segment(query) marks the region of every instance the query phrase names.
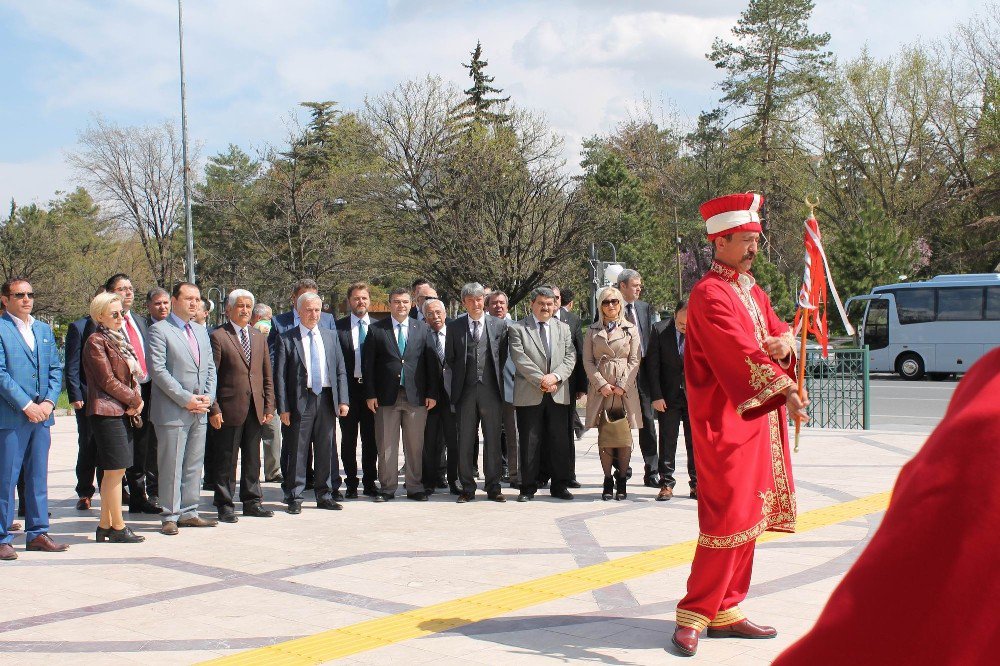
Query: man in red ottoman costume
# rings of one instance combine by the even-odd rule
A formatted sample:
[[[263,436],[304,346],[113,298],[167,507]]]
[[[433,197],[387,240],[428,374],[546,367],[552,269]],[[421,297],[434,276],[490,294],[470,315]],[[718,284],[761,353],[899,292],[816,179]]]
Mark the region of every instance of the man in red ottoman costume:
[[[698,479],[699,537],[686,595],[678,605],[673,643],[683,655],[695,655],[700,632],[707,627],[709,637],[773,638],[776,630],[751,623],[737,607],[749,589],[756,538],[765,531],[794,532],[796,507],[789,455],[786,406],[794,419],[805,421],[805,405],[796,394],[794,341],[788,326],[775,315],[768,297],[749,272],[757,252],[761,229],[759,210],[763,198],[757,193],[722,196],[699,207],[716,254],[710,271],[695,285],[690,297],[686,338],[685,375]]]
[[[773,666],[844,664],[859,666],[898,664],[984,665],[997,663],[1000,646],[1000,623],[989,609],[1000,594],[998,559],[1000,545],[1000,448],[997,444],[997,425],[1000,421],[1000,349],[995,349],[973,366],[956,388],[944,418],[915,457],[901,469],[881,526],[828,601],[814,628],[779,656]]]

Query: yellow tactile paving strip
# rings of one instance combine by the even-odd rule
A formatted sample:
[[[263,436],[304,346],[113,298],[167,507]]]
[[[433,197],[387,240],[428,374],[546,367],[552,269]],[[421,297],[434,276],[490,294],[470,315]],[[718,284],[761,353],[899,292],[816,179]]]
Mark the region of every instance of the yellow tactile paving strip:
[[[317,664],[474,623],[547,602],[590,591],[691,562],[697,541],[692,540],[553,575],[394,615],[374,619],[206,662],[207,664],[288,665]],[[797,533],[810,531],[885,510],[891,493],[883,492],[855,500],[805,512],[798,517]],[[788,534],[767,532],[756,539],[761,542],[784,538]]]

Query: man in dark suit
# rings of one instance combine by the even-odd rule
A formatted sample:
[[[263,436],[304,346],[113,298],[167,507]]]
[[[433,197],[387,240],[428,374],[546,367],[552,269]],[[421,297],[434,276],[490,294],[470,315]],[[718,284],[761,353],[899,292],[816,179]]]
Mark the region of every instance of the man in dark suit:
[[[158,501],[157,439],[153,425],[148,419],[143,419],[143,426],[133,434],[133,464],[125,471],[129,494],[129,513],[159,514],[162,509]],[[135,299],[135,290],[128,275],[119,273],[109,277],[105,284],[105,291],[121,296],[123,309],[123,325],[121,331],[128,339],[147,378],[140,387],[145,403],[151,403],[151,385],[149,368],[147,363],[148,349],[148,331],[146,318],[136,315],[132,309]]]
[[[507,352],[507,358],[503,368],[503,412],[501,442],[501,450],[503,465],[502,480],[507,481],[512,488],[520,488],[520,475],[519,444],[516,420],[516,411],[513,400],[513,390],[515,371],[513,362]],[[507,321],[509,326],[511,322],[508,298],[505,292],[497,290],[488,294],[486,298],[486,307],[488,312],[496,318]]]
[[[424,320],[431,329],[431,340],[438,362],[435,372],[439,374],[443,391],[440,399],[433,408],[428,410],[425,428],[422,478],[426,494],[432,494],[436,488],[449,487],[454,495],[462,494],[458,488],[458,446],[456,417],[449,398],[451,389],[451,371],[444,366],[447,335],[447,318],[444,303],[436,298],[426,298],[423,308]]]
[[[427,279],[421,278],[414,280],[411,286],[412,306],[409,312],[409,317],[422,321],[424,320],[422,309],[423,303],[430,297],[437,298],[437,293],[432,284]]]
[[[372,326],[364,345],[363,376],[367,407],[375,414],[380,492],[373,500],[382,502],[392,499],[398,486],[398,453],[401,433],[403,438],[405,487],[408,499],[426,501],[422,477],[424,431],[428,409],[433,409],[438,400],[439,384],[436,355],[433,349],[430,330],[427,325],[408,316],[411,305],[409,289],[396,287],[389,294],[390,316]]]
[[[226,313],[229,322],[210,333],[211,346],[218,376],[217,397],[210,411],[209,424],[216,430],[215,457],[213,464],[214,501],[221,522],[237,523],[234,504],[236,457],[241,458],[240,495],[244,516],[271,517],[274,512],[263,508],[260,484],[261,458],[261,427],[274,417],[274,394],[271,364],[265,335],[249,325],[256,298],[248,291],[236,288],[227,296]]]
[[[656,500],[667,501],[673,496],[676,447],[680,424],[683,423],[691,498],[697,497],[697,482],[684,378],[684,356],[687,308],[686,301],[681,301],[676,305],[674,317],[668,321],[657,322],[654,326],[645,361],[648,367],[651,404],[656,411],[660,427],[658,470],[662,486]]]
[[[365,282],[355,282],[348,287],[347,298],[352,313],[336,322],[338,337],[345,363],[350,397],[350,409],[347,415],[339,419],[341,435],[341,457],[344,469],[347,499],[357,499],[359,484],[357,454],[357,443],[359,432],[361,439],[362,493],[373,498],[379,493],[376,484],[378,474],[377,469],[378,453],[375,430],[374,414],[367,408],[363,382],[363,347],[372,323],[368,310],[370,306],[370,288]]]
[[[572,396],[569,414],[570,443],[581,438],[584,430],[583,425],[576,407],[576,401],[586,395],[588,382],[582,360],[583,335],[580,317],[572,312],[572,307],[574,294],[570,288],[562,289],[552,286],[552,290],[556,297],[557,312],[553,317],[567,324],[571,330],[574,348],[576,355],[576,362],[570,382],[570,388]],[[576,480],[575,461],[575,455],[572,462],[572,477],[568,485],[572,488],[579,488],[581,484]]]
[[[642,277],[636,270],[625,269],[618,276],[618,288],[622,293],[625,300],[625,318],[636,326],[639,332],[641,350],[643,358],[637,378],[637,386],[639,394],[643,425],[639,432],[639,443],[645,465],[643,482],[646,487],[660,488],[660,482],[657,472],[657,441],[654,411],[651,405],[649,378],[650,371],[645,361],[649,341],[651,337],[654,320],[652,309],[648,303],[638,299],[642,291]]]
[[[322,299],[314,292],[308,291],[300,295],[297,304],[298,326],[285,331],[276,343],[274,373],[277,410],[285,429],[282,440],[283,491],[288,513],[301,514],[302,495],[306,485],[306,467],[309,448],[313,446],[315,467],[314,486],[318,509],[339,510],[343,508],[336,500],[332,477],[339,474],[336,452],[335,418],[349,414],[349,394],[344,358],[335,332],[319,326],[322,312]]]
[[[318,285],[313,279],[300,279],[293,287],[291,299],[292,307],[290,311],[276,315],[271,320],[271,328],[268,335],[268,345],[273,368],[275,364],[275,349],[280,336],[287,331],[298,327],[300,323],[297,307],[298,300],[304,292],[318,294]],[[321,312],[318,327],[322,329],[335,330],[335,318],[327,312]],[[306,489],[313,489],[313,477],[312,450],[307,452],[306,480]],[[286,435],[287,427],[282,423],[282,437]],[[286,471],[282,467],[281,474],[283,478],[287,476]]]
[[[92,498],[101,482],[103,475],[97,464],[97,455],[95,443],[91,434],[85,404],[87,393],[86,379],[82,362],[83,346],[89,336],[97,328],[89,315],[70,324],[67,331],[65,342],[64,382],[70,403],[74,410],[77,424],[78,438],[78,453],[75,471],[77,482],[75,490],[78,498],[76,510],[85,511],[91,508]],[[104,292],[103,286],[97,293]]]
[[[521,485],[518,502],[531,501],[538,487],[539,465],[544,450],[549,460],[548,470],[551,476],[550,494],[558,499],[572,500],[573,496],[568,489],[572,468],[570,460],[575,454],[569,430],[569,410],[572,399],[569,383],[576,360],[569,327],[553,317],[556,310],[554,293],[547,287],[536,287],[531,294],[531,313],[509,329],[510,354],[516,368],[513,397],[517,413],[517,427],[520,439]]]
[[[461,491],[457,502],[463,503],[473,500],[477,489],[475,477],[476,447],[480,425],[483,431],[484,487],[489,499],[499,502],[507,501],[501,490],[502,463],[501,458],[501,433],[503,418],[503,368],[507,358],[507,322],[485,312],[485,289],[480,283],[469,283],[463,286],[461,293],[462,302],[467,312],[466,316],[460,317],[448,327],[445,362],[451,374],[451,386],[450,399],[455,409],[458,426],[458,472]]]

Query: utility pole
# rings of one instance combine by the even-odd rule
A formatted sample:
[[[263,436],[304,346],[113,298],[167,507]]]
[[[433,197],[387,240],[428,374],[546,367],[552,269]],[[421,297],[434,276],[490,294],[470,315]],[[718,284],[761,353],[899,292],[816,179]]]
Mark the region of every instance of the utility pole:
[[[185,219],[186,245],[187,282],[195,284],[195,270],[193,230],[190,197],[190,169],[188,159],[188,132],[187,125],[183,46],[183,19],[182,0],[178,0],[178,20],[181,106],[182,140],[183,193]]]

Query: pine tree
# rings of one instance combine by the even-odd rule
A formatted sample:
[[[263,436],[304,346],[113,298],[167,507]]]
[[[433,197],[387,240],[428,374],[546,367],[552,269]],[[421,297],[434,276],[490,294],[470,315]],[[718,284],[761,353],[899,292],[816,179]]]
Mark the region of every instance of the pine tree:
[[[509,101],[511,97],[490,97],[490,95],[500,95],[504,90],[493,86],[494,78],[484,73],[489,61],[482,59],[482,47],[481,42],[477,41],[477,45],[471,53],[470,63],[461,65],[468,70],[468,75],[473,81],[473,86],[463,92],[467,98],[460,107],[458,117],[467,125],[498,125],[506,123],[511,119],[510,115],[493,109],[497,105],[502,105]]]

